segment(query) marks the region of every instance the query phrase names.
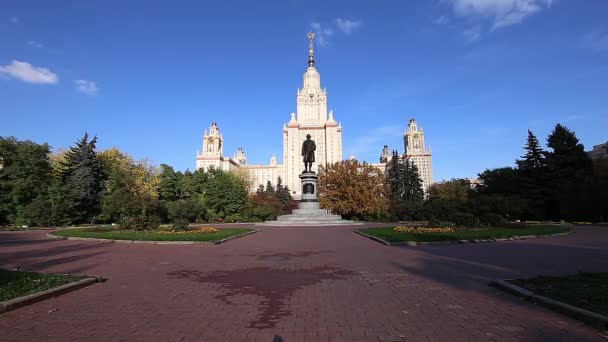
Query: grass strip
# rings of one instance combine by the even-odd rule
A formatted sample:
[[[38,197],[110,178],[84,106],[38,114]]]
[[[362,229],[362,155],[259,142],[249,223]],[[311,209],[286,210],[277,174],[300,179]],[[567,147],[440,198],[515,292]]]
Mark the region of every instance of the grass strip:
[[[509,282],[515,285],[526,289],[538,295],[559,301],[603,315],[608,316],[608,272],[590,273],[583,272],[573,275],[557,277],[553,276],[541,276],[533,278],[509,280]]]
[[[118,230],[95,228],[80,228],[78,229],[69,229],[53,232],[52,234],[57,236],[72,237],[91,238],[117,240],[155,241],[200,241],[213,242],[252,231],[254,229],[240,228],[220,228],[217,232],[211,233],[190,233],[184,234],[159,231],[144,231]]]
[[[465,229],[458,229],[454,232],[413,233],[403,232],[395,232],[392,227],[359,229],[359,231],[365,234],[377,237],[391,243],[411,241],[418,242],[452,241],[465,240],[487,239],[508,238],[516,236],[541,235],[547,235],[567,232],[571,230],[567,227],[556,225],[534,225],[522,229],[504,228]]]
[[[0,301],[4,301],[31,294],[44,291],[86,278],[82,276],[77,276],[57,274],[45,274],[33,272],[0,269]]]

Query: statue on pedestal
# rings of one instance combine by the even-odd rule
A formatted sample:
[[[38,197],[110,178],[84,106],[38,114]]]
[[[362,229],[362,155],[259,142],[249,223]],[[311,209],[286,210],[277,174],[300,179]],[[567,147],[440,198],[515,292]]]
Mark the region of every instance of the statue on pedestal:
[[[303,142],[302,148],[302,152],[303,160],[305,167],[304,173],[309,173],[313,172],[312,169],[312,163],[315,162],[315,154],[316,146],[315,142],[311,139],[311,135],[307,134],[306,138],[308,139]]]

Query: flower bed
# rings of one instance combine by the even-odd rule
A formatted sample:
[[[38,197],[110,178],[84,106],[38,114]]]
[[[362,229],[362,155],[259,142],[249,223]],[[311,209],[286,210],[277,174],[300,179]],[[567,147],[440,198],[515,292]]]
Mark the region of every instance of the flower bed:
[[[218,229],[210,227],[204,227],[199,229],[180,231],[157,230],[149,231],[118,230],[91,228],[66,229],[53,232],[49,235],[65,237],[90,238],[98,239],[119,240],[144,241],[205,241],[213,243],[222,240],[254,231],[253,229],[243,228],[226,228]]]
[[[455,228],[447,228],[431,227],[433,228],[425,227],[414,227],[402,226],[398,226],[393,229],[394,232],[409,233],[414,233],[418,234],[427,233],[451,233],[455,232]]]
[[[409,227],[405,226],[378,228],[368,228],[357,230],[360,232],[367,235],[375,237],[390,243],[409,242],[428,242],[445,241],[474,240],[489,239],[508,238],[516,236],[547,235],[570,232],[570,225],[538,225],[540,224],[526,225],[522,224],[520,228],[486,228],[472,229],[464,228],[460,229],[454,228],[437,228]]]
[[[181,230],[175,231],[177,230],[171,230],[159,231],[160,234],[204,234],[215,233],[219,231],[218,229],[211,227],[201,227],[201,228],[190,230]]]

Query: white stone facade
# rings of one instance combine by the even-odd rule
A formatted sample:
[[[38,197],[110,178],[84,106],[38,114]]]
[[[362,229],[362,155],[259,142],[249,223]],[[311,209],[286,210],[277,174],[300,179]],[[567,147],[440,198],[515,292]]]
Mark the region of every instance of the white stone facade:
[[[292,192],[292,196],[299,200],[301,193],[299,176],[304,168],[301,153],[302,144],[309,133],[316,144],[315,159],[312,170],[317,172],[318,165],[331,164],[342,160],[342,127],[335,119],[332,111],[328,112],[327,101],[327,91],[321,87],[320,75],[315,66],[313,41],[314,35],[309,34],[310,44],[308,65],[303,78],[303,87],[297,90],[296,97],[296,112],[291,114],[290,121],[283,126],[283,164],[279,164],[277,159],[273,156],[269,165],[248,165],[246,156],[242,148],[238,150],[234,158],[223,158],[223,138],[216,123],[212,123],[209,132],[205,131],[203,142],[203,150],[197,154],[197,169],[207,170],[211,167],[219,168],[226,171],[241,169],[248,171],[251,191],[255,191],[260,184],[265,185],[269,180],[274,186],[279,176]]]

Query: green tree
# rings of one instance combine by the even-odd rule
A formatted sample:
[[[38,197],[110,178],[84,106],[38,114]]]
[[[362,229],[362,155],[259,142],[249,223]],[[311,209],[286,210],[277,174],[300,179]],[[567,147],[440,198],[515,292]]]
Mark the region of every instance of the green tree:
[[[100,211],[100,202],[102,191],[104,190],[106,175],[101,159],[97,155],[96,149],[97,136],[90,140],[87,132],[84,137],[75,143],[67,152],[65,157],[65,161],[61,163],[62,173],[62,178],[68,189],[72,194],[74,199],[74,218],[77,223],[93,221],[95,217]]]
[[[505,167],[501,168],[491,169],[486,170],[478,175],[481,184],[477,186],[477,192],[484,194],[520,195],[520,185],[519,187],[520,182],[517,170],[511,167]]]
[[[424,198],[424,193],[422,187],[422,183],[417,166],[407,158],[401,161],[397,154],[394,152],[392,158],[387,168],[387,173],[390,190],[392,198],[396,200],[415,202],[421,203]]]
[[[467,179],[451,179],[451,180],[435,183],[429,186],[428,191],[428,199],[432,201],[433,200],[437,200],[454,201],[461,204],[467,202],[471,190],[470,181]]]
[[[98,217],[101,221],[110,222],[118,222],[127,217],[132,217],[144,215],[149,216],[158,216],[160,212],[160,205],[158,201],[158,190],[160,182],[160,172],[146,161],[136,161],[129,155],[115,148],[111,148],[97,154],[103,163],[107,178],[101,200],[101,212]]]
[[[29,141],[20,141],[13,137],[0,137],[0,156],[3,166],[0,170],[0,225],[9,223],[30,224],[29,217],[43,217],[46,213],[34,213],[35,210],[41,210],[45,209],[43,204],[48,193],[48,188],[52,179],[52,168],[49,160],[50,148],[48,144],[39,144]],[[27,206],[27,213],[23,212]]]
[[[553,150],[546,153],[547,170],[547,178],[549,182],[548,203],[548,214],[550,219],[580,220],[584,219],[590,215],[592,188],[591,190],[593,169],[592,161],[584,150],[584,146],[579,141],[574,132],[558,123],[547,139],[548,147]]]
[[[183,174],[179,173],[177,175],[178,180],[178,184],[179,198],[184,199],[190,198],[196,194],[196,188],[195,184],[193,180],[194,176],[192,172],[187,169]]]
[[[522,159],[516,161],[518,167],[521,196],[527,200],[528,205],[528,209],[525,215],[525,219],[544,219],[546,216],[545,202],[547,195],[547,186],[545,177],[547,170],[545,157],[546,153],[541,147],[535,135],[528,129],[528,137],[524,148],[526,152]]]
[[[267,181],[266,188],[265,187],[265,192],[267,195],[276,196],[276,190],[274,186],[272,185],[270,181]]]
[[[178,197],[178,177],[173,168],[166,164],[161,164],[160,169],[159,198],[166,201],[175,201]]]
[[[422,189],[422,181],[419,175],[418,168],[408,159],[401,160],[396,152],[394,152],[391,160],[387,166],[386,173],[391,196],[390,195],[391,210],[393,214],[397,219],[404,220],[418,220],[423,218],[422,205],[424,197],[424,193]]]
[[[208,181],[207,188],[203,196],[203,201],[208,213],[208,217],[213,220],[222,219],[238,219],[238,215],[242,213],[246,206],[248,199],[247,184],[242,178],[232,173],[213,168],[208,171]]]
[[[276,195],[277,197],[282,204],[284,208],[292,201],[292,197],[290,191],[288,187],[283,185],[281,177],[277,177]]]
[[[258,187],[257,191],[256,189],[256,194],[261,194],[265,193],[265,189],[264,185],[260,184]]]
[[[283,205],[277,196],[263,192],[261,193],[257,193],[249,197],[248,214],[252,221],[260,221],[275,220],[277,216],[282,213]]]

